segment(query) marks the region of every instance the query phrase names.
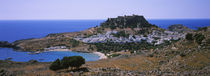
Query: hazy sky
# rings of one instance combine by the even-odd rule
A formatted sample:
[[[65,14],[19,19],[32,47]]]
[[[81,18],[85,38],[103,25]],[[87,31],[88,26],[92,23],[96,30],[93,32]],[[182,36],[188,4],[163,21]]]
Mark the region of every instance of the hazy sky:
[[[134,14],[143,15],[147,18],[154,19],[177,19],[206,18],[210,18],[210,0],[0,0],[0,19],[3,20],[7,19],[6,20],[10,19],[14,20],[25,19],[105,19],[111,17],[115,17],[121,15],[130,15]]]

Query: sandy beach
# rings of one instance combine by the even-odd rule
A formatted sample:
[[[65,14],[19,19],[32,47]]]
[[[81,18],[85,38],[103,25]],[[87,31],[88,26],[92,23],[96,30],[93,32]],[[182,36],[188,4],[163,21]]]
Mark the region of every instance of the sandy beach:
[[[93,53],[98,55],[99,57],[99,59],[107,59],[107,56],[104,56],[106,55],[100,52],[93,52]]]
[[[95,54],[99,56],[99,59],[107,59],[107,56],[104,54],[100,52],[93,52],[93,54]],[[47,50],[50,51],[73,51],[69,49],[55,49],[53,50]]]
[[[50,51],[72,51],[69,49],[55,49],[53,50],[47,50]]]

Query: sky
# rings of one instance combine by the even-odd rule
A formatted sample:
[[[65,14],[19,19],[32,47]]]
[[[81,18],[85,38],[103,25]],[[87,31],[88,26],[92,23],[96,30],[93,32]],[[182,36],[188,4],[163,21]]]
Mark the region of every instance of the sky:
[[[119,16],[136,14],[137,15],[142,15],[149,19],[210,19],[210,0],[0,0],[0,20],[49,20],[53,19],[57,20],[76,19],[105,19]]]

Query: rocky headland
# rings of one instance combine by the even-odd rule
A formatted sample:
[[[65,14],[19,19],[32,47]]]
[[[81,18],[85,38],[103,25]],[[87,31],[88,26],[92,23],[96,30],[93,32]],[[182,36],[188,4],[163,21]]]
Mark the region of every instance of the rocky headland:
[[[97,27],[93,27],[83,31],[77,32],[66,33],[50,34],[43,38],[38,39],[34,39],[18,40],[12,43],[21,48],[21,50],[28,51],[42,51],[46,50],[63,49],[68,49],[74,51],[79,51],[90,52],[95,51],[97,50],[96,45],[92,45],[91,43],[105,43],[109,42],[120,43],[130,43],[134,42],[135,43],[139,43],[143,41],[145,41],[150,44],[159,45],[164,43],[165,41],[176,40],[184,38],[186,33],[189,32],[190,29],[187,28],[182,25],[172,25],[168,30],[162,29],[156,26],[149,23],[146,20],[143,16],[134,15],[132,16],[120,16],[116,18],[110,18],[106,21],[102,23],[101,24],[101,25]],[[187,32],[186,30],[176,31],[177,27],[179,29],[187,29]],[[171,29],[173,29],[174,30],[169,30]]]

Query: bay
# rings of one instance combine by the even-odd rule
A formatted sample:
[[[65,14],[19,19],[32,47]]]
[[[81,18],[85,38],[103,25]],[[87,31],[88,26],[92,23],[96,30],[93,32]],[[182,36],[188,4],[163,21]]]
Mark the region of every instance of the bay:
[[[0,41],[7,41],[12,42],[16,40],[31,38],[40,38],[46,36],[47,34],[54,33],[73,32],[81,31],[86,29],[100,25],[101,21],[102,22],[106,20],[0,20]],[[13,58],[10,60],[15,61],[22,62],[26,62],[32,59],[41,62],[50,62],[55,60],[58,58],[60,59],[65,56],[81,56],[85,58],[87,62],[88,61],[95,61],[99,59],[99,56],[96,55],[91,53],[85,53],[66,51],[55,51],[45,52],[37,54],[27,54],[30,52],[24,52],[14,51],[13,49],[7,48],[0,48],[0,60],[3,60],[7,58]],[[162,28],[167,29],[167,27],[173,24],[182,24],[187,27],[195,30],[198,27],[210,26],[210,19],[149,19],[151,20],[147,20],[152,24],[154,24]]]

